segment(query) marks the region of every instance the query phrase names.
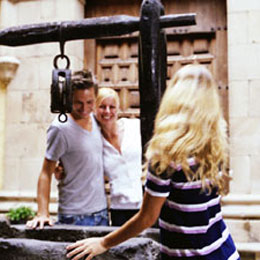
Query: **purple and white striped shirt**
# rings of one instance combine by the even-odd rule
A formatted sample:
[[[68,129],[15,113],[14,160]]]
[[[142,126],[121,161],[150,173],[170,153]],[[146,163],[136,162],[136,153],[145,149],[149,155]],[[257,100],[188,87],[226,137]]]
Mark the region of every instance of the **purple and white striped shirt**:
[[[216,188],[212,188],[212,193],[202,192],[202,184],[200,180],[189,182],[187,180],[181,166],[171,162],[170,167],[174,168],[175,172],[169,178],[164,179],[156,175],[153,169],[149,168],[148,171],[146,185],[145,189],[151,196],[167,198],[162,208],[159,219],[159,223],[161,239],[161,251],[162,259],[180,259],[187,258],[191,260],[199,259],[220,260],[236,260],[240,258],[229,232],[223,220],[220,205],[220,197],[217,193]],[[195,172],[197,167],[195,160],[191,157],[188,161],[190,168]]]

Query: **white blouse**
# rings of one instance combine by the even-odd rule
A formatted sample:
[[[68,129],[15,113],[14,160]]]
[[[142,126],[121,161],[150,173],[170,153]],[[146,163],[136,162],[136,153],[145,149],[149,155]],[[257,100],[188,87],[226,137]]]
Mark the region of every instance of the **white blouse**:
[[[123,124],[123,135],[121,145],[121,153],[104,138],[103,137],[104,145],[103,153],[105,175],[108,176],[110,184],[110,191],[111,201],[110,208],[115,209],[138,209],[141,207],[142,199],[142,185],[141,178],[142,174],[141,163],[141,144],[140,123],[140,119],[134,119],[122,118],[118,120]]]

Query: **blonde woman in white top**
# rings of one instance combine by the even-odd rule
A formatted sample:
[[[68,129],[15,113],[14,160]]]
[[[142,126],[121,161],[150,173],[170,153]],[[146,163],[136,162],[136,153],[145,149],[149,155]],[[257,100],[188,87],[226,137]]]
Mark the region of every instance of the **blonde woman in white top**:
[[[132,119],[124,118],[118,119],[119,103],[119,98],[117,93],[115,90],[108,88],[99,88],[98,95],[96,101],[96,118],[100,124],[103,136],[104,145],[103,154],[105,175],[108,177],[110,185],[110,207],[112,226],[120,226],[133,216],[140,209],[142,201],[142,183],[141,179],[142,175],[141,162],[141,146],[140,123],[140,119]]]

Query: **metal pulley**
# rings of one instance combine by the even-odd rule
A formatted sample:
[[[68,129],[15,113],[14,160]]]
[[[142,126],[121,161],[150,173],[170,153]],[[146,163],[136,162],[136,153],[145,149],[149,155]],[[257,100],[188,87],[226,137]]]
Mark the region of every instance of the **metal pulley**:
[[[69,58],[65,55],[60,54],[62,55],[57,55],[54,59],[54,67],[55,67],[52,72],[51,96],[51,112],[54,113],[60,113],[59,117],[58,118],[60,122],[65,122],[67,121],[67,117],[66,113],[71,113],[72,111],[72,100],[71,77],[71,70],[69,70],[70,63]],[[66,67],[63,69],[58,68],[57,62],[59,58],[63,59],[65,58],[67,63]]]

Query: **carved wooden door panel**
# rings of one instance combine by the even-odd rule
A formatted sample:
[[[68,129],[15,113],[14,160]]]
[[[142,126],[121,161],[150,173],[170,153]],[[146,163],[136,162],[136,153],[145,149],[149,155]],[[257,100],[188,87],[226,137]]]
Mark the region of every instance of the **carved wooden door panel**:
[[[138,71],[137,54],[138,56],[137,42],[137,38],[120,38],[122,39],[98,40],[96,44],[97,52],[97,76],[100,87],[110,87],[118,91],[121,105],[121,109],[120,116],[135,117],[139,115]],[[171,78],[178,69],[187,64],[203,64],[214,74],[214,72],[217,68],[217,63],[215,49],[216,38],[214,33],[210,33],[198,34],[194,33],[189,35],[168,35],[167,40],[167,81]],[[228,112],[226,80],[222,78],[221,80],[217,80],[218,86],[222,99],[225,117],[228,118]]]
[[[118,92],[120,99],[120,116],[133,117],[137,117],[139,114],[139,103],[138,80],[138,51],[137,38],[119,38],[121,39],[105,40],[98,40],[96,44],[97,52],[97,77],[100,87],[110,87],[114,89]]]
[[[169,80],[177,70],[186,64],[195,63],[204,64],[210,69],[216,80],[222,100],[225,118],[228,120],[228,101],[227,56],[227,38],[226,15],[226,0],[187,0],[183,1],[173,0],[162,0],[166,14],[191,13],[196,13],[197,26],[171,28],[167,29],[167,76]],[[111,39],[99,39],[91,44],[86,44],[86,66],[93,68],[97,75],[100,87],[111,87],[118,91],[121,103],[121,109],[120,116],[135,117],[139,115],[138,69],[137,59],[138,51],[137,43],[138,41],[137,34],[128,35]],[[129,6],[127,1],[123,2],[118,0],[108,1],[106,6],[97,4],[89,0],[86,5],[87,17],[107,15],[115,15],[110,13],[111,10],[117,10],[115,14],[121,14],[138,15],[141,1],[135,1]],[[109,6],[109,11],[106,7]],[[89,3],[89,10],[87,8]]]
[[[190,64],[201,64],[206,66],[212,73],[216,81],[221,99],[224,115],[227,121],[228,119],[228,95],[227,78],[226,71],[222,72],[224,66],[226,68],[226,62],[221,64],[217,57],[216,34],[213,32],[206,32],[204,33],[195,33],[183,35],[168,35],[167,40],[167,80],[169,81],[178,69],[185,65]],[[222,48],[219,45],[218,48]]]

